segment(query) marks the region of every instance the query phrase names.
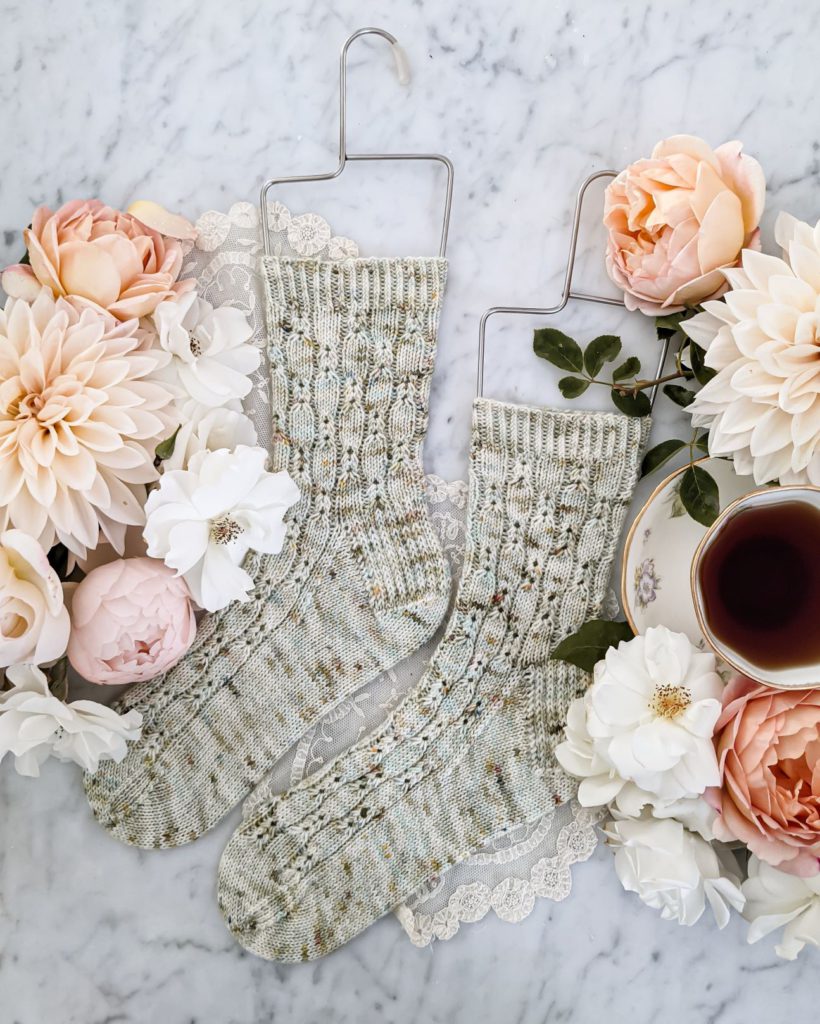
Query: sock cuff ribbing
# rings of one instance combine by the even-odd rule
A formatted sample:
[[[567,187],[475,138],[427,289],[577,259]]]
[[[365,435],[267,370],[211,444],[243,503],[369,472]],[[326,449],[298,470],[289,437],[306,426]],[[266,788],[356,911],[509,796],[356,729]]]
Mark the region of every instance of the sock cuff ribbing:
[[[574,462],[598,461],[622,455],[631,449],[643,447],[650,428],[650,417],[628,417],[618,413],[611,413],[538,408],[480,398],[473,402],[473,448],[489,452],[495,451],[537,462],[544,458]]]
[[[269,304],[274,308],[283,307],[293,311],[367,312],[399,308],[406,312],[439,311],[442,302],[447,273],[447,260],[442,258],[374,258],[333,261],[298,258],[263,257],[263,267]]]

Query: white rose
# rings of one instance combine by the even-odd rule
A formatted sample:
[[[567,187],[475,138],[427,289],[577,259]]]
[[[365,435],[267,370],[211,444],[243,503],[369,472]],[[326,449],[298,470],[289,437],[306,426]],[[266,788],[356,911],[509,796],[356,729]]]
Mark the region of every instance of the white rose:
[[[608,650],[604,659],[595,666],[594,681],[583,697],[572,705],[568,718],[565,741],[555,752],[566,771],[583,779],[578,796],[584,806],[602,805],[619,797],[624,786],[630,782],[646,795],[645,803],[665,804],[698,796],[708,787],[719,784],[719,770],[711,738],[721,710],[722,681],[715,671],[714,656],[695,649],[686,636],[660,626]]]
[[[281,551],[286,533],[284,515],[299,499],[299,489],[286,471],[271,473],[266,470],[267,454],[262,448],[239,445],[235,450],[202,451],[191,457],[187,469],[167,471],[161,477],[159,487],[148,496],[144,533],[150,557],[160,558],[186,580],[194,600],[207,611],[218,611],[234,601],[247,601],[254,581],[241,565],[248,550],[277,555]]]
[[[779,928],[784,928],[782,940],[775,948],[777,956],[794,961],[806,944],[820,947],[820,875],[804,878],[783,872],[751,855],[748,867],[748,877],[742,887],[746,901],[744,916],[750,923],[747,942],[754,943]]]
[[[101,760],[121,761],[126,755],[126,741],[139,739],[142,717],[136,710],[122,715],[103,705],[90,701],[78,701],[67,704],[50,693],[46,676],[37,666],[20,664],[7,668],[6,677],[13,685],[11,689],[0,692],[0,762],[9,753],[15,757],[15,769],[21,775],[37,777],[44,762],[52,755],[63,761],[73,761],[91,773],[96,771]]]
[[[0,534],[0,667],[26,662],[41,664],[52,662],[63,655],[67,646],[70,629],[69,615],[64,605],[62,586],[58,576],[49,563],[45,552],[37,541],[21,530],[13,529]]]
[[[170,355],[170,362],[157,374],[162,380],[181,390],[186,397],[179,402],[185,420],[190,418],[190,410],[197,407],[212,408],[231,406],[248,394],[253,386],[248,376],[259,367],[261,351],[250,343],[252,329],[246,317],[240,310],[230,306],[215,307],[191,292],[174,299],[161,302],[152,315],[158,331],[159,347]]]
[[[616,872],[625,890],[636,893],[645,904],[661,912],[662,917],[690,927],[700,918],[708,901],[719,927],[725,927],[729,919],[731,906],[741,912],[745,901],[736,864],[729,851],[687,830],[677,821],[643,817],[639,819],[611,820],[604,829],[610,848],[614,851]]]
[[[228,408],[209,409],[182,424],[175,435],[173,453],[162,462],[163,472],[186,469],[191,458],[200,451],[215,451],[221,448],[233,451],[238,445],[255,446],[257,442],[256,431],[250,419],[242,413]]]

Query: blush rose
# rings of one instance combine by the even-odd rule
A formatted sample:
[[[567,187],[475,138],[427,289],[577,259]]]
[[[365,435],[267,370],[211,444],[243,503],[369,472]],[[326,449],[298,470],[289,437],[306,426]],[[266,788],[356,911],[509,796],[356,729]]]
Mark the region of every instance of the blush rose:
[[[177,281],[182,266],[183,250],[179,241],[161,234],[130,215],[111,208],[96,200],[71,200],[54,212],[44,205],[35,211],[31,227],[23,232],[31,266],[15,265],[3,273],[2,287],[10,296],[32,301],[42,284],[48,286],[56,297],[66,297],[79,306],[89,304],[107,311],[117,319],[123,321],[150,315],[161,301],[177,296],[193,288],[195,281]]]
[[[721,789],[710,791],[710,798],[719,814],[714,830],[718,840],[740,840],[763,861],[791,874],[808,877],[820,872],[820,690],[777,690],[739,675],[727,686],[723,698],[723,710],[715,729],[715,741],[721,775]]]
[[[74,669],[89,682],[106,685],[137,682],[153,678],[176,664],[190,648],[196,632],[196,621],[187,585],[161,562],[150,558],[117,559],[93,570],[77,585],[71,603],[72,630],[68,645],[68,658]]]
[[[706,142],[693,136],[679,135],[657,143],[650,158],[638,160],[620,173],[606,189],[604,223],[608,231],[606,262],[609,276],[624,291],[627,308],[655,316],[675,312],[721,294],[727,285],[721,269],[737,265],[742,248],[758,247],[758,226],[765,199],[765,178],[758,162],[742,152],[740,142],[728,142],[713,150]]]

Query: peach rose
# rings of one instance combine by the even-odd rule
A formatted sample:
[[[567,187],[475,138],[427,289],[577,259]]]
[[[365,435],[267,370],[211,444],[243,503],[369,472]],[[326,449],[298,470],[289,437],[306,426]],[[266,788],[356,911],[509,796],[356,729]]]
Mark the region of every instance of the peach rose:
[[[709,794],[719,815],[714,829],[717,839],[742,841],[758,858],[788,873],[806,877],[820,872],[820,690],[778,690],[738,675],[727,687],[723,696],[723,711],[716,725],[715,742],[721,773],[721,788]]]
[[[19,265],[7,268],[3,275],[2,286],[10,296],[32,301],[42,284],[48,286],[56,297],[65,296],[78,306],[91,305],[106,310],[120,321],[149,315],[163,299],[172,298],[194,287],[194,281],[177,281],[182,266],[183,250],[178,239],[166,237],[129,214],[112,209],[98,200],[72,200],[53,212],[43,205],[35,211],[31,227],[23,231],[31,266]]]
[[[89,682],[100,684],[119,684],[148,680],[169,669],[180,660],[190,647],[196,632],[196,622],[186,582],[161,562],[147,557],[116,560],[94,569],[76,586],[71,601],[71,632],[68,644],[68,659],[75,670]]]
[[[609,276],[624,291],[627,308],[655,316],[679,311],[721,294],[727,285],[721,269],[736,266],[742,248],[759,248],[758,226],[765,199],[765,180],[759,162],[741,152],[741,142],[728,142],[713,150],[700,138],[680,134],[656,144],[651,158],[638,160],[620,173],[606,188],[604,222],[608,230],[606,262]]]

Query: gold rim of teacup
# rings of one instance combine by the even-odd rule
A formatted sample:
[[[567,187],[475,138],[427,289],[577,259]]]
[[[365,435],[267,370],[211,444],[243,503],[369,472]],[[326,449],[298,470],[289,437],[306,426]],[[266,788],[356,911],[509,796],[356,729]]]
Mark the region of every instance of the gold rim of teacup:
[[[744,668],[731,659],[718,645],[706,623],[702,610],[696,580],[698,567],[704,548],[720,526],[734,511],[740,504],[756,499],[760,494],[781,493],[787,491],[812,491],[820,493],[820,487],[810,484],[788,484],[790,485],[761,486],[733,500],[718,515],[701,539],[694,553],[690,567],[690,588],[697,622],[705,641],[715,655],[739,673],[749,675],[748,668]],[[756,680],[768,685],[777,687],[773,682]]]
[[[694,460],[669,474],[655,487],[641,508],[630,527],[625,539],[621,567],[621,605],[628,623],[636,636],[640,631],[632,615],[628,598],[626,569],[629,554],[635,532],[645,514],[656,498],[667,486],[670,482],[683,473],[692,465],[696,465],[713,459],[715,457],[706,455]]]

